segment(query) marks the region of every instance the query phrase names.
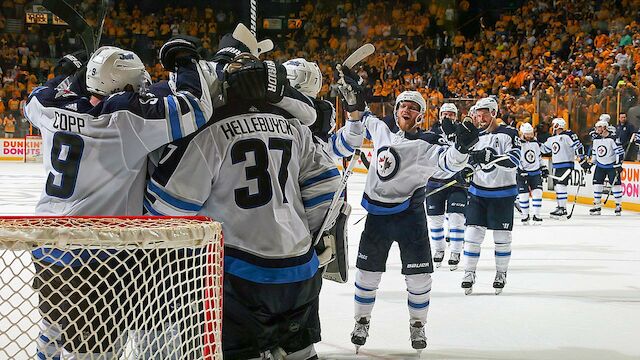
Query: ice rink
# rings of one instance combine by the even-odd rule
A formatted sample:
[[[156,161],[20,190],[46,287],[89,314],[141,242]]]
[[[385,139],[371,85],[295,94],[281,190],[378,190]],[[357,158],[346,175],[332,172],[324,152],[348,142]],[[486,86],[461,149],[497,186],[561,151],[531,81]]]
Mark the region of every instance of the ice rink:
[[[548,219],[548,213],[555,207],[555,203],[545,200],[543,204],[543,226],[521,226],[517,217],[513,237],[512,259],[504,292],[496,297],[491,286],[495,272],[492,240],[489,235],[484,243],[473,294],[466,297],[460,286],[463,270],[451,271],[446,264],[435,272],[427,328],[428,345],[421,357],[425,359],[607,359],[640,359],[640,218],[640,214],[627,211],[620,217],[614,217],[612,209],[604,209],[601,217],[590,217],[586,206],[578,205],[572,220],[560,221]],[[349,183],[348,194],[353,210],[350,220],[350,257],[352,268],[348,285],[325,282],[321,297],[322,341],[317,347],[321,359],[408,359],[418,357],[410,347],[407,303],[404,279],[400,272],[400,261],[397,247],[393,247],[377,296],[368,341],[357,356],[349,339],[353,324],[353,273],[358,242],[365,221],[352,225],[365,214],[359,204],[364,186],[365,175],[355,173]],[[31,215],[44,183],[42,164],[14,164],[0,163],[0,215]]]

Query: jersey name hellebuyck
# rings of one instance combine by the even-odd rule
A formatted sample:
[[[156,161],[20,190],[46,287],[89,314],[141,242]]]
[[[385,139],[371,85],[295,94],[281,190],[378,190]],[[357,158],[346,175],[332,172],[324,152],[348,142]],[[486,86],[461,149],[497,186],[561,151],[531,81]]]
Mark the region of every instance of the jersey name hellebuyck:
[[[258,116],[254,116],[232,120],[220,126],[227,140],[233,137],[248,134],[259,132],[268,132],[273,133],[275,132],[287,135],[293,135],[290,123],[283,118]]]

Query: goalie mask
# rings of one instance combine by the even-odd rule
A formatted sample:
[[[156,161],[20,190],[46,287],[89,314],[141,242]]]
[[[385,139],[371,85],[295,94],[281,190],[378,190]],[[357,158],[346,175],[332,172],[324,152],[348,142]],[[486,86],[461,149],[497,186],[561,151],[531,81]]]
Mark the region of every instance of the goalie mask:
[[[427,107],[426,101],[420,93],[416,91],[403,91],[396,99],[394,107],[394,119],[399,128],[405,131],[410,131],[423,121],[425,112]],[[404,102],[410,102],[418,106],[412,111],[405,111],[400,109]],[[411,129],[403,129],[400,123],[400,120],[410,121],[411,120],[416,121]],[[417,112],[417,115],[412,120],[413,111]],[[403,113],[399,116],[399,110]]]
[[[105,46],[98,49],[91,57],[87,65],[86,78],[87,89],[90,93],[104,96],[108,96],[117,92],[124,91],[127,85],[131,85],[134,92],[138,92],[143,84],[145,77],[145,67],[141,60],[134,52],[110,46]]]
[[[312,98],[316,98],[322,86],[322,74],[317,64],[313,62],[309,62],[302,58],[295,58],[287,61],[283,64],[287,72],[287,77],[291,85],[302,93]]]
[[[439,111],[439,120],[441,120],[445,117],[455,121],[458,117],[458,109],[455,104],[451,103],[444,103],[441,107]]]

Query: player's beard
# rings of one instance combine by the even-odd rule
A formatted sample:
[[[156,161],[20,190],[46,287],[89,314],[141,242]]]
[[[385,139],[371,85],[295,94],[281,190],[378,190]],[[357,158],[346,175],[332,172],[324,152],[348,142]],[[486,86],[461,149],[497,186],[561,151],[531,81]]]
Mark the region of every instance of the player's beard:
[[[476,116],[473,121],[474,126],[480,131],[486,131],[492,124],[495,120],[492,116],[489,121],[484,121],[484,120],[482,116]]]

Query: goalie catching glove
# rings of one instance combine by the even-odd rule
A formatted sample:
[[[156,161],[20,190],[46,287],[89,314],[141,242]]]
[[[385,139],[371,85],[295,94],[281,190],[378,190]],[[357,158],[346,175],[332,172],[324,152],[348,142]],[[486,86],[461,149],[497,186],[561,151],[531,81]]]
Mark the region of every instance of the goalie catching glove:
[[[225,87],[228,98],[233,99],[247,101],[266,101],[270,103],[278,103],[283,99],[284,93],[284,89],[288,82],[286,70],[283,65],[274,63],[273,61],[262,61],[248,53],[243,53],[235,58],[225,68]]]

